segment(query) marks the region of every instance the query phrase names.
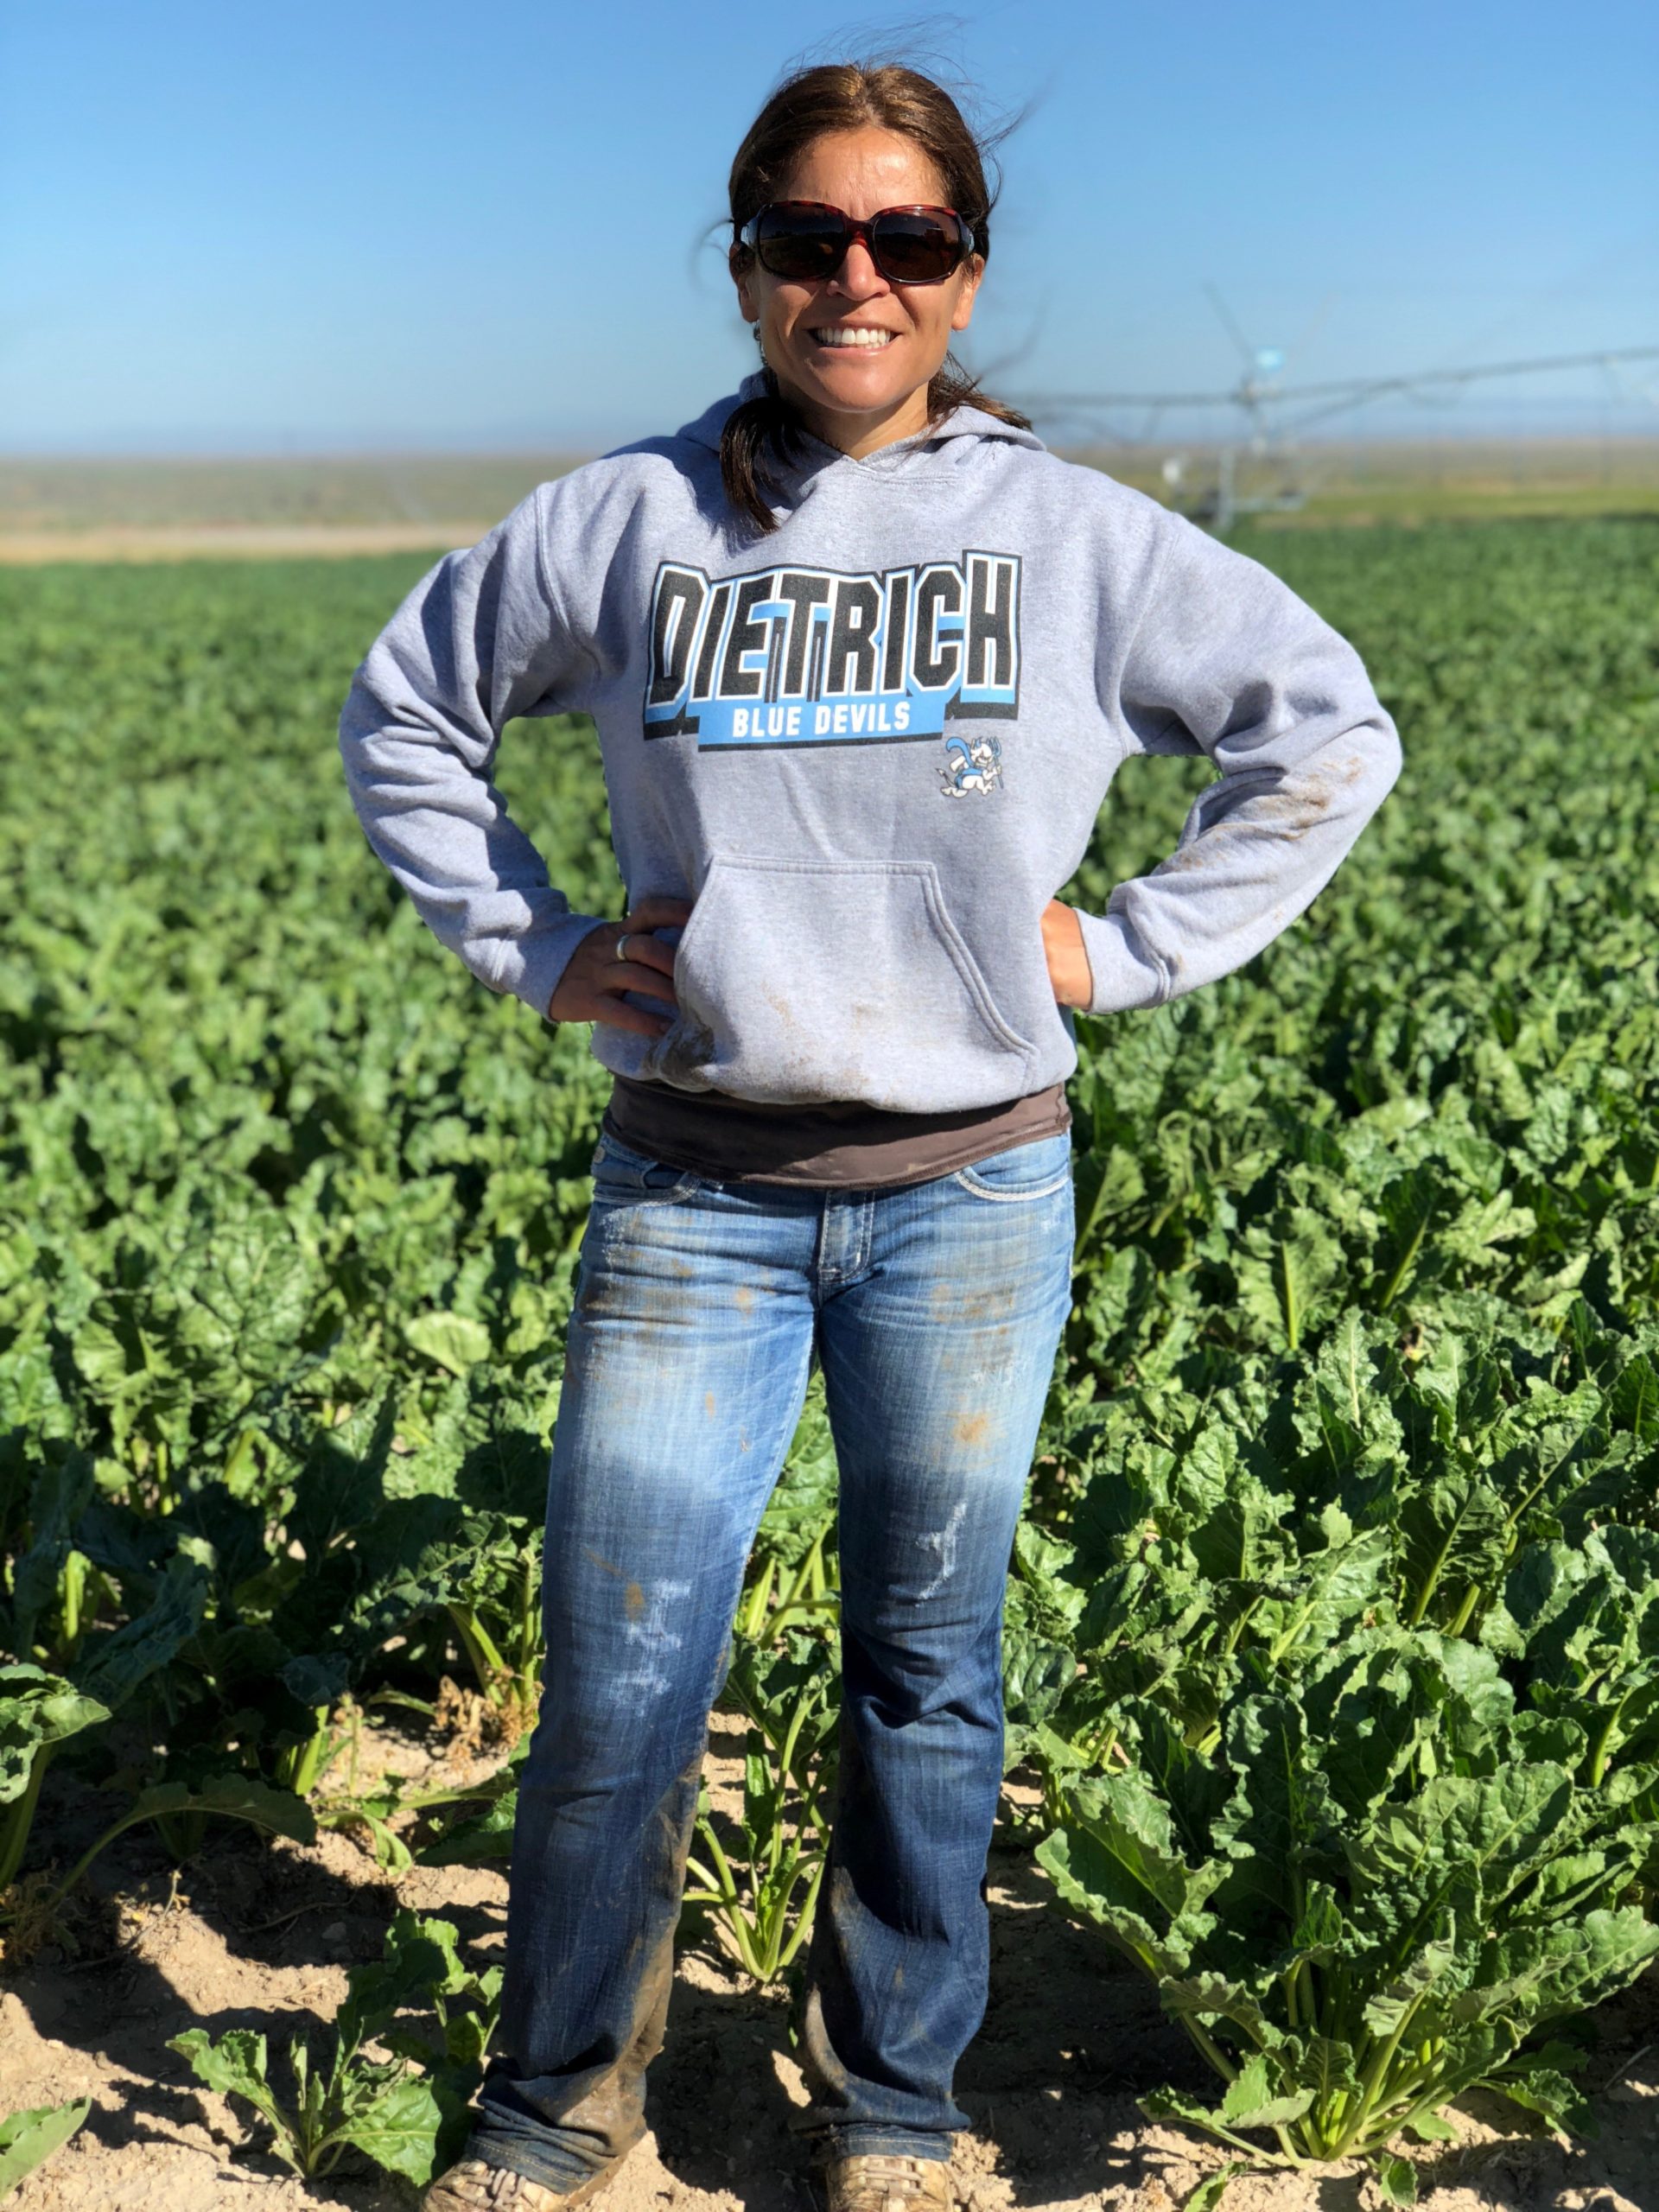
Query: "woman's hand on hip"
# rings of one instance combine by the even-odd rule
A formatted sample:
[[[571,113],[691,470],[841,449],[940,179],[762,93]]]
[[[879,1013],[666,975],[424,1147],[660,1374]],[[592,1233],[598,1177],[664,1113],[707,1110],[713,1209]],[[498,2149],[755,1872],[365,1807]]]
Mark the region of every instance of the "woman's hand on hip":
[[[622,995],[632,991],[678,1007],[672,980],[676,949],[648,933],[656,928],[683,925],[692,912],[690,901],[656,894],[644,898],[622,923],[604,922],[582,939],[562,975],[547,1007],[547,1018],[557,1022],[599,1022],[655,1038],[670,1028],[672,1020],[627,1004]]]
[[[1093,980],[1077,911],[1056,899],[1050,901],[1042,916],[1042,932],[1050,981],[1057,1003],[1075,1007],[1087,1007],[1093,995]]]

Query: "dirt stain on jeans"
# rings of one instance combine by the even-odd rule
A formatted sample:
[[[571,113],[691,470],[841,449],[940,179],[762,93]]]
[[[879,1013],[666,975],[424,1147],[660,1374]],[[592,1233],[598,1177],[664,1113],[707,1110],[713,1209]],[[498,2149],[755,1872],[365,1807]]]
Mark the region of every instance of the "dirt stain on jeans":
[[[705,1751],[702,1745],[664,1796],[654,1815],[656,1848],[664,1853],[652,1880],[658,1908],[653,1924],[638,1929],[621,1964],[625,1977],[638,1970],[624,2048],[612,2066],[557,2118],[558,2126],[597,2136],[603,2158],[615,2158],[645,2133],[644,2106],[645,2070],[662,2049],[674,1975],[674,1942],[688,1858],[694,1835],[696,1798]]]
[[[981,1287],[960,1282],[937,1283],[931,1293],[931,1319],[937,1326],[950,1323],[978,1327],[989,1324],[999,1324],[997,1333],[1004,1333],[1020,1294],[1016,1286],[1000,1283]]]
[[[615,1319],[646,1328],[670,1327],[684,1320],[684,1296],[674,1285],[635,1277],[600,1274],[594,1277],[579,1300],[579,1312],[589,1319]],[[594,1357],[602,1356],[603,1344],[594,1346]]]

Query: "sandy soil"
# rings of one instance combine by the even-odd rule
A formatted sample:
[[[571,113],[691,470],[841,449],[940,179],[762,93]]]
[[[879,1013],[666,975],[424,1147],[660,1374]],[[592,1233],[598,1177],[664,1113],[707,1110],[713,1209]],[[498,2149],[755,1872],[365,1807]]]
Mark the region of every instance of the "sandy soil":
[[[453,1918],[480,1965],[504,1942],[505,1879],[491,1871],[420,1869],[391,1878],[345,1834],[303,1848],[224,1826],[177,1879],[152,1834],[131,1830],[92,1869],[67,1930],[77,1955],[55,1944],[8,1968],[0,1985],[0,2113],[91,2094],[95,2107],[78,2136],[9,2200],[18,2212],[301,2212],[309,2207],[412,2212],[416,2192],[369,2170],[308,2186],[261,2147],[268,2133],[245,2106],[203,2091],[166,2040],[189,2024],[256,2027],[280,2048],[298,2025],[327,2021],[344,1993],[347,1963],[378,1956],[383,1929],[399,1903]],[[975,2128],[957,2144],[957,2188],[964,2212],[1167,2212],[1219,2161],[1201,2139],[1144,2121],[1135,2094],[1171,2082],[1205,2092],[1203,2072],[1146,1986],[1090,1931],[1063,1918],[1023,1851],[998,1847],[992,1858],[993,1982],[988,2019],[962,2066],[958,2093]],[[607,2212],[812,2212],[817,2199],[789,2120],[804,2099],[781,1999],[747,1988],[710,1947],[682,1955],[665,2050],[652,2075],[652,2132],[606,2193]],[[1594,2071],[1603,2133],[1592,2145],[1516,2133],[1522,2115],[1477,2097],[1452,2114],[1460,2141],[1433,2152],[1398,2145],[1416,2161],[1427,2212],[1659,2212],[1659,1975],[1603,2010]],[[1338,2167],[1324,2177],[1276,2176],[1236,2183],[1225,2199],[1232,2212],[1367,2212],[1382,2201],[1365,2178]],[[368,1740],[366,1767],[454,1780],[484,1766],[387,1731]],[[96,1833],[101,1805],[55,1777],[41,1814],[51,1847],[62,1859]],[[728,1723],[721,1726],[710,1765],[718,1796],[740,1775]]]
[[[109,524],[86,529],[0,531],[0,567],[69,563],[147,563],[201,559],[334,557],[430,550],[435,553],[473,544],[490,530],[491,523],[462,520],[345,524],[266,524],[153,525]]]

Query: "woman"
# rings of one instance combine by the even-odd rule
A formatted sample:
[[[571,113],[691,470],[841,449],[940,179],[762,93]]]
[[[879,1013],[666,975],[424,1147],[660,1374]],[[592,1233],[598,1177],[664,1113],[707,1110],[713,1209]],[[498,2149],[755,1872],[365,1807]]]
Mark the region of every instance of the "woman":
[[[768,99],[731,170],[732,274],[764,366],[696,422],[546,483],[473,550],[446,557],[412,593],[359,668],[340,730],[351,791],[373,849],[476,976],[558,1021],[585,1021],[615,1084],[599,1143],[550,1471],[545,1549],[546,1688],[518,1802],[502,2030],[465,2158],[428,2193],[430,2212],[572,2203],[599,2188],[643,2130],[643,2069],[660,2044],[698,1772],[748,1551],[817,1361],[840,1464],[844,1711],[835,1839],[808,1965],[803,2059],[832,2212],[948,2203],[952,2069],[982,2016],[988,1960],[983,1874],[1001,1773],[1001,1608],[1010,1543],[1068,1299],[1072,1218],[1065,1080],[1076,1064],[1071,1012],[1153,1007],[1240,966],[1307,907],[1398,774],[1398,742],[1353,651],[1268,573],[1107,476],[1065,463],[948,363],[984,274],[990,205],[979,148],[947,93],[907,69],[812,67]],[[571,912],[490,779],[508,719],[580,709],[598,725],[627,923]],[[1117,763],[1132,752],[1205,752],[1217,767],[1169,859],[1091,915],[1060,905]]]

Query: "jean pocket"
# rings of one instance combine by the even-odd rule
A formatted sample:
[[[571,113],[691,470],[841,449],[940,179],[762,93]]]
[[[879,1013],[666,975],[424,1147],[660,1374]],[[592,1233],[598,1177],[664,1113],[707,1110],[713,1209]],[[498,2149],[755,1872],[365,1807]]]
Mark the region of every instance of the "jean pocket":
[[[607,1133],[601,1133],[592,1159],[594,1205],[658,1205],[675,1203],[697,1187],[700,1179],[693,1173],[627,1147]]]
[[[954,1180],[977,1198],[1001,1203],[1033,1202],[1067,1189],[1072,1182],[1071,1141],[1068,1132],[1060,1135],[1014,1146],[955,1171]]]
[[[728,853],[714,858],[679,942],[674,973],[680,1018],[649,1053],[644,1072],[686,1088],[717,1088],[754,1101],[785,1104],[858,1100],[888,1110],[921,1112],[992,1104],[1021,1095],[1037,1048],[1006,1020],[947,906],[932,861],[855,862],[773,860]]]

